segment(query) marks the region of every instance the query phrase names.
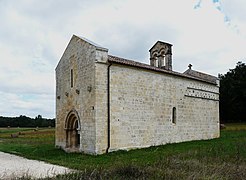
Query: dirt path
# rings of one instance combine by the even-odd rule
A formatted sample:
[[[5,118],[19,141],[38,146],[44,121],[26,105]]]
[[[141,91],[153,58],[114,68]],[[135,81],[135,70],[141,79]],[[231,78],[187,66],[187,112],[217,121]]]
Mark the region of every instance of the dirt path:
[[[50,177],[54,176],[58,174],[63,174],[71,171],[70,169],[60,166],[50,164],[40,161],[35,160],[31,160],[21,157],[14,155],[13,155],[6,153],[0,152],[0,179],[10,179],[14,177],[20,177],[28,175],[34,178],[43,178],[48,176]]]

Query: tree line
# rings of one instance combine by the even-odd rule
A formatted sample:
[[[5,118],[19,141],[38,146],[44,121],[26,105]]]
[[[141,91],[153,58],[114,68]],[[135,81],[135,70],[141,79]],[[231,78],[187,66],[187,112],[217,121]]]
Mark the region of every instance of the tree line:
[[[28,117],[24,115],[20,115],[19,117],[6,117],[0,116],[0,127],[55,127],[55,121],[54,117],[53,119],[44,118],[40,115],[36,116],[38,117],[32,118]]]
[[[239,62],[235,65],[237,66],[233,69],[231,69],[225,74],[219,74],[220,84],[220,118],[222,123],[223,123],[246,122],[246,67],[245,63]]]

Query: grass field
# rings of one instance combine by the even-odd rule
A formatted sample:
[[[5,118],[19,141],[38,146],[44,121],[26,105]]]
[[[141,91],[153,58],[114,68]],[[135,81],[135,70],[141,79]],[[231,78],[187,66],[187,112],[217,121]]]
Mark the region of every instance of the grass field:
[[[225,129],[221,131],[221,138],[203,141],[196,141],[165,145],[161,146],[142,149],[132,150],[127,152],[121,151],[98,156],[93,156],[89,155],[72,153],[68,154],[59,149],[54,148],[54,129],[41,129],[37,130],[25,128],[21,129],[15,128],[0,128],[0,151],[12,153],[32,159],[37,159],[75,169],[80,170],[78,173],[62,175],[55,178],[58,179],[145,179],[245,179],[246,175],[246,124],[228,124]],[[18,134],[21,132],[18,138],[11,138],[10,134]]]

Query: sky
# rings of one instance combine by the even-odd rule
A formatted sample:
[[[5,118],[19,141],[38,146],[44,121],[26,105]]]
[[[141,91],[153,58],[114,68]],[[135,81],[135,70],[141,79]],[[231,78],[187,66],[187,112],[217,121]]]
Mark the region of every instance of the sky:
[[[55,118],[55,68],[73,34],[84,37],[104,47],[109,49],[109,54],[149,64],[149,49],[159,40],[173,44],[173,71],[184,72],[191,62],[193,69],[217,76],[225,73],[230,69],[234,68],[238,61],[246,62],[246,0],[134,0],[38,0],[0,0],[0,116],[16,116],[23,115],[34,117],[40,114],[44,117]]]

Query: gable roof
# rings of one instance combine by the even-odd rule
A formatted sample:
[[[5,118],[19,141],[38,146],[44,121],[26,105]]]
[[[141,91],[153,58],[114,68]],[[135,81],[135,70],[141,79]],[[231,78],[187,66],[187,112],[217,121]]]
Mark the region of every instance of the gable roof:
[[[64,55],[70,47],[78,44],[77,42],[81,41],[84,42],[88,43],[90,45],[94,46],[96,50],[103,51],[109,52],[108,51],[108,49],[100,45],[95,43],[92,41],[87,39],[87,38],[75,35],[73,35],[70,40],[60,59],[55,69],[57,69]]]
[[[172,44],[166,42],[158,41],[150,48],[149,52],[151,52],[151,50],[159,44],[161,45],[165,45],[172,46]]]
[[[216,83],[217,78],[213,76],[202,73],[200,74],[204,74],[204,75],[205,76],[199,76],[191,75],[188,73],[181,73],[173,71],[171,71],[160,68],[146,64],[134,61],[135,60],[130,60],[114,56],[110,55],[108,55],[108,61],[112,63],[116,63],[125,65],[139,68],[146,69],[154,71],[168,74],[181,77],[186,78],[192,79],[204,82],[212,84],[217,85],[217,81]],[[205,75],[210,76],[214,78],[208,79],[210,78],[203,78],[206,77]],[[197,72],[199,73],[200,72],[196,71]]]
[[[184,73],[184,74],[194,77],[198,78],[203,79],[210,82],[215,82],[216,84],[216,81],[218,78],[214,76],[207,74],[197,71],[193,70],[189,68],[190,69],[187,69]]]
[[[73,37],[76,37],[84,41],[85,41],[90,44],[96,47],[96,49],[106,51],[108,51],[108,49],[96,43],[95,43],[92,41],[84,37],[80,36],[73,35]]]

